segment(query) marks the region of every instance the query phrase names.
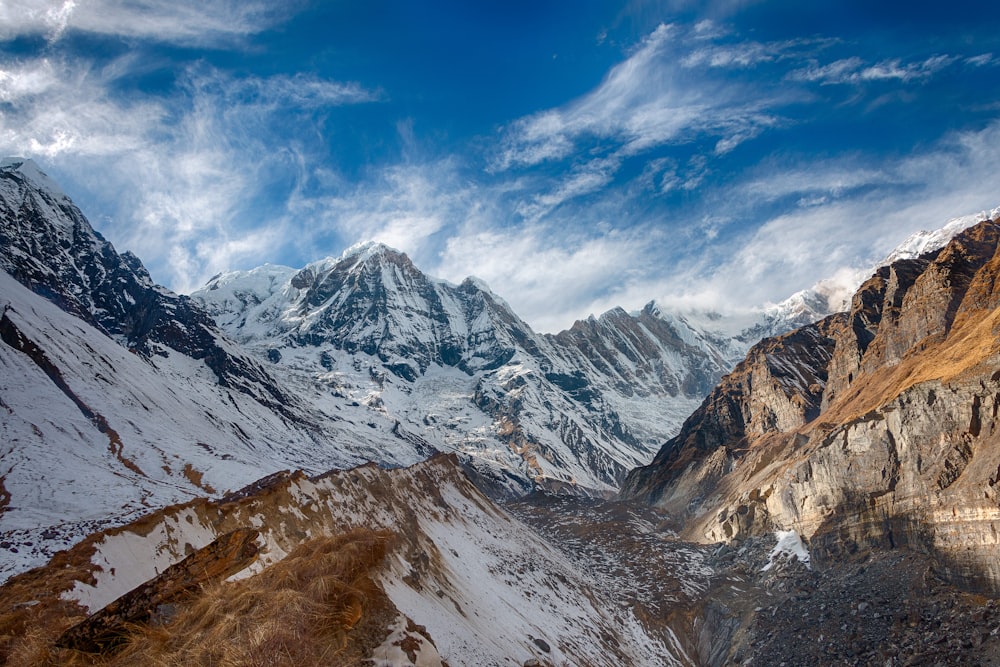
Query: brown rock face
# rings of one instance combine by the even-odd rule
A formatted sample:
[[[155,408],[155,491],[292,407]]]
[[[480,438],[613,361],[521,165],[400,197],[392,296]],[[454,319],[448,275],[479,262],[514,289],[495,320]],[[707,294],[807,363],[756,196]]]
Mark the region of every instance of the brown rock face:
[[[997,485],[1000,481],[1000,296],[998,292],[1000,224],[988,220],[964,232],[938,253],[882,268],[855,295],[850,312],[757,345],[743,363],[719,385],[673,440],[665,445],[650,466],[632,471],[622,492],[688,516],[687,531],[691,538],[710,541],[726,540],[774,529],[794,529],[808,539],[817,561],[874,546],[889,548],[906,546],[934,554],[942,570],[960,583],[1000,590],[1000,510]]]
[[[685,423],[680,433],[663,447],[650,465],[633,471],[627,479],[622,491],[622,495],[646,499],[676,513],[687,511],[689,503],[698,503],[750,453],[757,441],[795,429],[818,416],[829,363],[834,346],[830,331],[844,321],[843,315],[835,315],[820,322],[778,337],[763,341],[750,350],[746,359],[714,389],[699,408]]]

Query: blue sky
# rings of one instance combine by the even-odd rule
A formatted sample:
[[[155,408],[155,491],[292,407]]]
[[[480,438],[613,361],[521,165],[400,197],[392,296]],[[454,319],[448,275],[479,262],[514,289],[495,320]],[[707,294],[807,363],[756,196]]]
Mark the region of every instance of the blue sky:
[[[297,267],[366,240],[380,240],[404,251],[427,273],[457,282],[469,274],[482,278],[537,330],[554,331],[617,305],[636,310],[652,298],[678,308],[707,307],[727,312],[782,299],[816,281],[876,261],[911,233],[1000,204],[1000,8],[983,2],[751,2],[747,1],[499,2],[141,0],[6,0],[0,3],[0,153],[34,158],[73,198],[108,240],[141,256],[156,281],[186,293],[217,272],[275,262]]]

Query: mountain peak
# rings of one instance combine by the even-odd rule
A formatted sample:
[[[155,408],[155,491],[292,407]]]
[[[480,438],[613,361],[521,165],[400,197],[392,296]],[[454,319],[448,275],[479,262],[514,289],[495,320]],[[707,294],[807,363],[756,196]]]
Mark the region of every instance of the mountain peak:
[[[965,230],[984,221],[1000,219],[1000,206],[989,211],[984,210],[977,213],[949,219],[943,227],[930,231],[925,230],[914,233],[892,251],[879,265],[886,266],[902,259],[911,259],[942,248],[953,238]]]
[[[0,173],[11,173],[15,172],[34,185],[36,189],[47,192],[56,199],[69,199],[55,181],[50,178],[32,159],[20,157],[7,157],[0,159]]]
[[[488,293],[494,296],[496,296],[492,291],[488,284],[483,280],[474,276],[467,276],[461,283],[462,286],[470,288],[474,288],[480,291]]]
[[[399,257],[408,258],[405,253],[383,243],[369,240],[355,244],[343,251],[338,261],[341,262],[348,260],[355,259],[358,263],[365,262],[376,257]]]

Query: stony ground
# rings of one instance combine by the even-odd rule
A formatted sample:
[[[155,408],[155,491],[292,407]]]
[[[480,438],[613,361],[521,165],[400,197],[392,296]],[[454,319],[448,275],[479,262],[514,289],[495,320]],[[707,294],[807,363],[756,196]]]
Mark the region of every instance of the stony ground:
[[[752,608],[729,657],[729,663],[762,666],[865,665],[894,666],[1000,665],[1000,604],[994,599],[958,589],[939,578],[929,556],[902,550],[867,554],[847,562],[815,564],[811,570],[797,562],[784,562],[767,572],[761,572],[759,563],[767,558],[771,544],[761,538],[743,546],[721,548],[712,561],[718,569],[746,575],[753,584],[733,607]]]
[[[607,580],[606,592],[628,605],[639,605],[674,629],[688,634],[680,639],[697,664],[784,667],[827,665],[894,667],[979,665],[1000,667],[1000,600],[955,587],[941,579],[930,556],[901,549],[856,555],[846,561],[814,563],[809,568],[795,559],[779,559],[771,569],[763,571],[776,540],[769,535],[711,549],[679,541],[670,518],[647,508],[637,509],[625,503],[576,498],[536,496],[507,507]]]

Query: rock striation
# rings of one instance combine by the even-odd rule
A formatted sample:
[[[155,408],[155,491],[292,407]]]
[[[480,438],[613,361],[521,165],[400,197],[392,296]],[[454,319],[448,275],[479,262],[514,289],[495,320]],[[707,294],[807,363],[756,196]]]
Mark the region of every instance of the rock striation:
[[[1000,478],[1000,337],[1000,284],[1000,224],[987,220],[959,234],[944,248],[879,269],[855,294],[848,312],[759,344],[716,388],[649,465],[631,472],[622,488],[625,494],[688,516],[686,535],[702,541],[729,541],[777,529],[794,529],[808,540],[814,557],[821,563],[872,547],[892,549],[904,546],[933,555],[941,571],[960,584],[1000,590],[1000,505],[996,491]]]

